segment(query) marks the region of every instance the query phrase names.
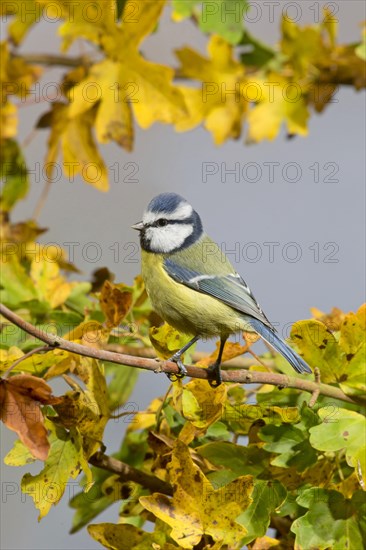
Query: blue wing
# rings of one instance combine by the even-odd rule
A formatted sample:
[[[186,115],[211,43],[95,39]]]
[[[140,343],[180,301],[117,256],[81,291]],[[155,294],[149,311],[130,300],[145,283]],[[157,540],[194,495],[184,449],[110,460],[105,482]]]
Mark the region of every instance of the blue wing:
[[[290,348],[276,333],[274,328],[268,320],[253,295],[245,281],[236,273],[220,275],[201,274],[193,270],[174,262],[171,258],[165,258],[164,265],[167,274],[177,282],[197,291],[211,296],[221,301],[247,317],[246,320],[259,335],[280,353],[281,353],[297,372],[312,372],[310,368],[303,359]]]
[[[223,302],[239,312],[257,319],[272,329],[275,330],[270,323],[261,309],[253,295],[243,279],[236,273],[221,275],[217,275],[201,274],[191,269],[181,265],[169,258],[164,260],[164,266],[167,273],[176,281],[199,292],[209,295]]]

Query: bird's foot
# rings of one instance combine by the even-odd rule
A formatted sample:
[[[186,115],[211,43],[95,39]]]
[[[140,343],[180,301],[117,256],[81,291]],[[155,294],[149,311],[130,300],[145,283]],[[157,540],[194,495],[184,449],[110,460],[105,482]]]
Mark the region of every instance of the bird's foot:
[[[169,379],[169,380],[173,382],[183,378],[187,375],[187,370],[182,361],[180,355],[174,354],[169,360],[176,363],[178,367],[179,371],[179,373],[166,373]]]
[[[214,363],[214,364],[208,367],[209,375],[208,381],[211,387],[213,388],[217,388],[222,382],[220,364],[216,363]]]

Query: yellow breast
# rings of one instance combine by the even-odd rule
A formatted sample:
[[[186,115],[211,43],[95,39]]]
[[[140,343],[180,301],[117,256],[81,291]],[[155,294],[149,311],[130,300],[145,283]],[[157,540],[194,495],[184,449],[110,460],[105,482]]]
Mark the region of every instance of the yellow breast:
[[[205,294],[196,291],[174,281],[165,271],[163,265],[163,256],[147,252],[142,250],[142,274],[149,297],[156,312],[169,324],[181,332],[192,335],[211,336],[228,336],[233,333],[248,329],[244,320],[238,312],[216,299]]]

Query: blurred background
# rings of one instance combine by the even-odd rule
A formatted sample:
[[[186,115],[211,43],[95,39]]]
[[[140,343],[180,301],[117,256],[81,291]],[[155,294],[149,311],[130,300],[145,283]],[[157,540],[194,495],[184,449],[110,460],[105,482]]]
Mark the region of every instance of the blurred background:
[[[310,306],[329,311],[334,305],[345,311],[356,310],[364,300],[365,284],[365,124],[365,95],[350,88],[341,88],[323,114],[310,116],[309,137],[288,140],[284,132],[273,142],[245,146],[243,138],[215,148],[210,134],[202,128],[183,134],[174,133],[173,128],[156,125],[146,131],[136,128],[135,150],[129,154],[112,143],[101,149],[111,174],[111,190],[104,195],[76,178],[73,184],[61,177],[53,186],[39,220],[41,226],[50,228],[42,242],[58,243],[72,253],[70,258],[83,271],[77,278],[87,280],[95,269],[106,266],[116,275],[116,282],[130,283],[140,270],[137,234],[129,227],[139,220],[149,200],[162,191],[174,191],[188,199],[201,216],[206,230],[220,245],[254,292],[265,312],[285,337],[293,321],[310,317]],[[20,493],[19,484],[24,471],[37,472],[40,466],[32,466],[23,471],[2,465],[1,546],[4,550],[19,549],[85,549],[101,548],[84,530],[74,535],[68,535],[73,513],[65,497],[39,525],[32,500]],[[31,105],[23,106],[20,135],[28,144],[25,150],[29,170],[33,170],[31,194],[16,206],[13,221],[30,218],[43,188],[42,165],[48,132],[40,130],[28,140],[35,120],[48,109],[47,101],[36,101]],[[152,60],[176,66],[173,50],[188,44],[205,54],[206,38],[188,20],[177,25],[171,22],[168,7],[158,31],[144,42],[142,49]],[[358,1],[331,2],[337,7],[340,42],[351,42],[359,39],[361,22],[365,17],[365,4]],[[167,377],[142,372],[129,402],[142,411],[154,396],[164,394],[169,384]],[[59,44],[55,38],[55,24],[43,21],[32,29],[20,51],[59,53]],[[279,22],[282,3],[275,2],[275,18],[271,23],[270,11],[263,6],[260,17],[248,26],[255,36],[273,45],[279,37]],[[126,425],[123,418],[108,425],[105,439],[108,454],[117,450]],[[314,23],[313,1],[292,3],[300,7],[298,24]],[[2,429],[1,454],[6,455],[14,439],[8,430]],[[98,516],[98,522],[117,520],[118,504]],[[46,70],[44,81],[58,83],[62,69]],[[69,54],[86,53],[75,44]],[[75,484],[67,488],[71,497],[78,490]],[[202,345],[199,349],[210,349],[211,344]]]

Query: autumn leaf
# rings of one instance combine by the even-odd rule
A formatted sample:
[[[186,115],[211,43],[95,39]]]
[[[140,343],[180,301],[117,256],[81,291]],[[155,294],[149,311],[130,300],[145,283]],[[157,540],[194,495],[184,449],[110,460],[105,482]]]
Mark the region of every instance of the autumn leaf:
[[[51,131],[48,142],[48,149],[45,160],[44,169],[48,179],[52,182],[59,155],[62,151],[63,159],[63,169],[66,177],[72,182],[76,175],[80,174],[86,182],[101,191],[108,191],[108,178],[106,166],[96,146],[93,135],[93,126],[95,122],[95,109],[91,109],[74,118],[69,118],[69,105],[53,102],[51,111],[43,115],[38,122],[37,127],[42,128],[50,127]]]
[[[237,342],[226,342],[223,353],[222,358],[222,363],[230,360],[242,355],[243,354],[248,351],[249,346],[245,345],[241,345]],[[215,351],[208,356],[201,360],[196,363],[196,366],[207,367],[215,363],[215,362],[218,357],[220,345],[220,342],[217,342]]]
[[[98,22],[101,28],[99,35],[95,30],[95,26],[86,21],[81,9],[76,9],[74,22],[69,21],[61,27],[60,32],[66,39],[66,48],[75,37],[82,36],[98,43],[105,53],[106,59],[92,66],[87,77],[70,89],[68,94],[70,101],[69,117],[73,119],[96,105],[96,116],[95,123],[97,139],[102,143],[113,140],[128,150],[132,150],[133,136],[132,111],[141,128],[147,128],[155,122],[172,123],[185,114],[185,104],[180,90],[171,84],[175,73],[171,68],[148,61],[139,53],[139,46],[146,36],[152,32],[161,14],[165,1],[145,2],[141,0],[127,1],[124,8],[124,13],[138,13],[138,22],[126,16],[119,25],[115,23],[116,2],[97,2],[96,7],[100,10],[101,16]]]
[[[155,550],[173,550],[177,548],[175,545],[164,544],[166,539],[163,532],[151,533],[147,533],[133,525],[129,525],[105,523],[99,524],[92,524],[88,526],[88,531],[92,538],[101,544],[108,550],[146,550],[150,549]]]
[[[321,322],[316,320],[306,320],[296,322],[292,327],[290,336],[291,340],[299,350],[300,354],[308,364],[319,367],[322,382],[329,383],[336,382],[339,374],[340,356],[340,350],[336,339],[332,332]]]
[[[265,139],[272,140],[277,137],[283,124],[285,124],[289,134],[295,134],[306,136],[308,132],[307,121],[310,115],[306,103],[304,96],[304,89],[300,87],[296,81],[289,80],[277,73],[270,73],[264,78],[252,78],[248,83],[245,93],[247,97],[252,97],[256,104],[251,108],[248,114],[248,122],[249,126],[248,137],[250,141],[257,142],[261,141]]]
[[[180,89],[184,95],[188,110],[188,116],[182,118],[176,122],[175,127],[177,131],[187,131],[203,123],[207,130],[211,132],[216,145],[220,145],[230,138],[236,139],[240,136],[242,124],[248,108],[248,103],[242,94],[245,78],[245,71],[244,66],[234,59],[232,46],[219,36],[213,35],[208,44],[208,58],[204,57],[192,49],[187,47],[177,51],[176,54],[181,63],[179,74],[183,76],[201,82],[201,88],[196,89],[181,85]]]
[[[9,23],[8,28],[9,37],[14,44],[18,46],[22,41],[32,25],[33,25],[39,21],[42,14],[42,9],[36,0],[13,0],[10,2],[1,2],[0,7],[0,12],[1,16],[14,16],[14,19]]]
[[[314,318],[319,321],[326,325],[329,330],[334,331],[338,331],[343,321],[345,316],[344,312],[338,308],[334,307],[332,309],[328,314],[318,309],[319,308],[312,307],[310,310]]]
[[[178,440],[172,454],[172,460],[169,467],[170,480],[174,488],[173,498],[157,493],[151,496],[141,497],[140,502],[146,509],[165,522],[172,528],[170,535],[181,547],[189,549],[198,544],[204,535],[209,535],[216,541],[226,544],[233,549],[240,548],[240,541],[246,533],[246,529],[242,526],[235,522],[235,518],[250,505],[253,486],[252,476],[242,476],[225,486],[218,489],[214,488],[198,466],[194,464],[187,446]]]
[[[107,320],[107,326],[110,328],[118,326],[124,318],[130,309],[132,304],[132,293],[130,288],[123,284],[117,285],[114,284],[109,281],[105,281],[100,294],[100,306]]]
[[[43,468],[37,475],[25,474],[22,479],[21,486],[23,492],[30,495],[33,500],[35,505],[40,510],[39,520],[48,514],[52,506],[57,504],[64,494],[69,478],[75,479],[83,470],[87,479],[87,484],[86,489],[91,488],[92,478],[92,473],[83,452],[81,442],[81,437],[76,430],[67,431],[61,426],[57,426],[48,420],[46,424],[50,432],[50,451]]]
[[[78,383],[74,382],[75,390],[71,392],[66,393],[54,407],[59,416],[58,419],[67,429],[75,428],[81,436],[81,444],[85,457],[88,458],[100,449],[105,427],[109,419],[109,412],[106,380],[101,368],[96,360],[86,359],[87,363],[86,368],[88,375],[86,379],[86,388],[84,391]]]
[[[166,323],[159,327],[151,327],[149,330],[149,339],[161,358],[168,359],[190,341],[191,337],[181,333]]]
[[[0,379],[0,386],[1,419],[8,428],[16,432],[21,440],[30,450],[33,456],[41,460],[46,460],[49,449],[49,443],[47,437],[47,431],[44,425],[44,420],[39,403],[46,404],[55,404],[59,402],[59,398],[53,397],[51,389],[44,380],[25,374],[12,376],[10,379]]]
[[[58,264],[54,261],[50,261],[50,259],[36,258],[38,259],[32,261],[31,266],[30,275],[38,294],[39,299],[44,301],[49,304],[51,308],[56,308],[65,302],[69,296],[74,285],[72,282],[68,282],[64,277],[60,275],[60,269]]]
[[[16,202],[23,198],[27,195],[29,188],[29,181],[28,174],[24,158],[21,149],[16,141],[11,139],[4,139],[7,136],[8,130],[6,130],[7,125],[7,121],[1,121],[2,135],[3,139],[2,146],[0,150],[0,178],[4,180],[4,185],[0,197],[1,207],[3,211],[8,211],[12,209]],[[2,115],[5,113],[2,108]],[[2,133],[5,128],[5,134]]]
[[[173,400],[176,409],[188,420],[196,427],[202,430],[206,429],[217,420],[219,420],[223,412],[227,394],[227,386],[223,384],[216,388],[207,387],[207,381],[196,379],[191,381],[183,386],[178,386],[174,387]]]

